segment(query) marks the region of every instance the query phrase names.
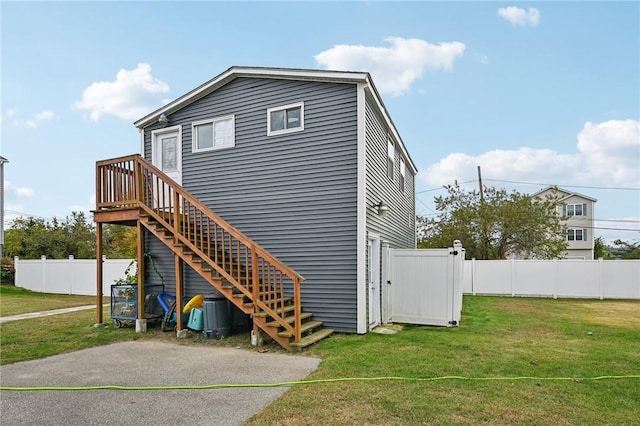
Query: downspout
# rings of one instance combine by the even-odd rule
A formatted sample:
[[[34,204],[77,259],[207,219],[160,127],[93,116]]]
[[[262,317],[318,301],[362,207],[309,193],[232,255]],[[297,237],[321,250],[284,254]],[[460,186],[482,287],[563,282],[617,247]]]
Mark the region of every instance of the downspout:
[[[140,153],[143,158],[145,158],[145,142],[144,144],[145,135],[144,128],[139,128],[140,140]]]

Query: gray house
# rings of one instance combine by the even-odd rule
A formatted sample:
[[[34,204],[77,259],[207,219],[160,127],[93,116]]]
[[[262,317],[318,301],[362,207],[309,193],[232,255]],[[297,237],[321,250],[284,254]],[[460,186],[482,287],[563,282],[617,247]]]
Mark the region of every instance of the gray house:
[[[146,230],[145,251],[150,252],[168,283],[176,282],[177,291],[189,296],[234,286],[226,296],[242,293],[244,302],[233,301],[256,321],[264,314],[246,298],[253,292],[239,287],[244,279],[262,283],[268,279],[256,277],[263,258],[283,265],[284,281],[300,281],[299,290],[285,286],[283,292],[295,298],[299,292],[302,320],[339,332],[365,333],[380,322],[381,250],[383,244],[396,248],[415,248],[415,208],[414,183],[416,168],[368,73],[249,67],[232,67],[204,84],[135,122],[140,133],[141,157],[134,161],[153,164],[150,174],[139,177],[141,183],[131,183],[138,201],[126,202],[141,212],[125,219]],[[115,223],[113,212],[122,208],[124,202],[111,199],[115,190],[102,190],[98,181],[96,223]],[[213,253],[197,241],[225,241],[226,231],[240,242]],[[126,169],[125,158],[98,162],[98,180],[114,162]],[[239,279],[232,280],[233,270],[219,267],[220,257],[238,263]],[[208,267],[179,268],[179,263],[191,264],[189,254],[197,262],[209,263]],[[158,225],[170,213],[182,227],[172,222]],[[221,282],[212,282],[207,274],[212,270]],[[163,174],[171,178],[177,185],[156,178]],[[229,228],[218,232],[214,219]],[[138,166],[121,176],[138,175]],[[154,283],[155,274],[146,274],[147,283]],[[261,251],[252,259],[254,248]]]

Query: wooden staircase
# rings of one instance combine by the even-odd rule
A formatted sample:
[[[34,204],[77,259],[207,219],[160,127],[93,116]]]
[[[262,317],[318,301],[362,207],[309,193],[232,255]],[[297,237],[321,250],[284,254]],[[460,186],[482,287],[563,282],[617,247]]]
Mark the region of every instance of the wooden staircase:
[[[138,155],[97,162],[96,198],[97,206],[94,216],[96,223],[120,223],[135,224],[146,229],[161,241],[185,264],[189,265],[213,287],[242,311],[252,317],[255,330],[260,329],[286,349],[298,350],[314,343],[332,334],[333,330],[322,327],[322,322],[313,320],[313,313],[302,312],[300,292],[300,286],[304,278],[214,213],[158,169]],[[182,294],[177,287],[176,294]]]

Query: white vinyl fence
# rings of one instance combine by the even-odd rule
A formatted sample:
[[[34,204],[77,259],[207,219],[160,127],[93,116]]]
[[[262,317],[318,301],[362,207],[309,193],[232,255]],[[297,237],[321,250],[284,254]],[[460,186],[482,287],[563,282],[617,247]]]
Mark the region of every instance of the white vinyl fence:
[[[630,299],[640,299],[640,260],[477,260],[473,259],[465,261],[465,268],[463,276],[463,291],[468,294],[521,296],[565,298]]]
[[[48,293],[83,295],[96,295],[96,273],[97,267],[95,259],[74,259],[72,255],[67,259],[56,260],[43,258],[36,260],[21,260],[15,257],[15,285],[24,288],[34,291]],[[117,279],[124,278],[124,272],[131,262],[131,259],[105,259],[103,265],[103,296],[110,296],[111,286]]]

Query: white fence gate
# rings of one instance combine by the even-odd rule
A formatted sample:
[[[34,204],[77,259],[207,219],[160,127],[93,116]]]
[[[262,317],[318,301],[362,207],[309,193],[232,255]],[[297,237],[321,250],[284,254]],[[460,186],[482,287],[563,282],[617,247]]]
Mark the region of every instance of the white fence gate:
[[[464,256],[464,250],[460,243],[456,241],[453,248],[445,249],[388,249],[389,265],[387,284],[388,288],[386,305],[390,306],[390,321],[402,323],[441,326],[454,326],[460,323],[462,300],[462,280]]]

